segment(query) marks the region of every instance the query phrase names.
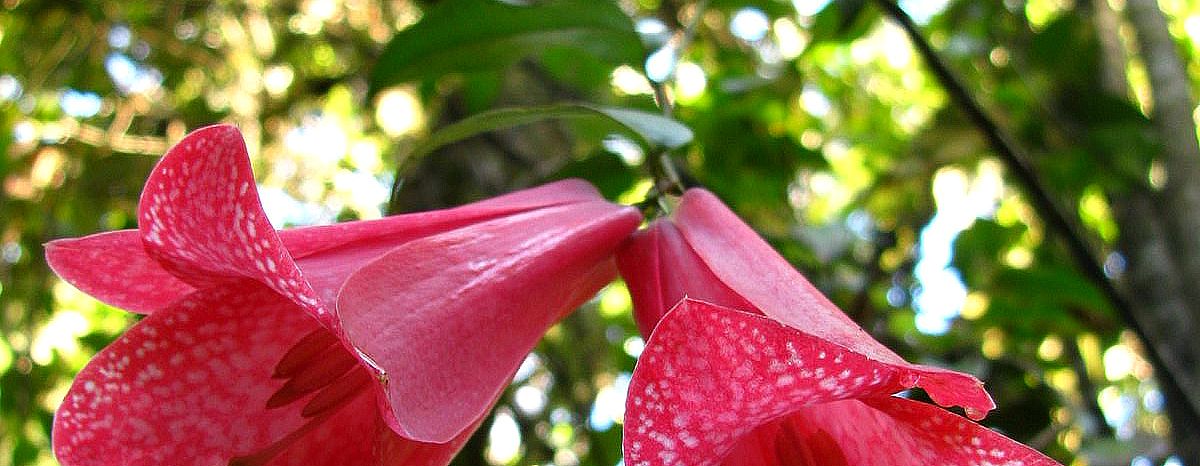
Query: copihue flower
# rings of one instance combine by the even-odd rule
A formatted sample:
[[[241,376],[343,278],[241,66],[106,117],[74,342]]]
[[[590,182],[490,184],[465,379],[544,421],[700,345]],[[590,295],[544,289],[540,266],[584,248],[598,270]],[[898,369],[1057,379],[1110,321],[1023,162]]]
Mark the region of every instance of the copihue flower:
[[[617,253],[618,266],[632,293],[636,323],[649,340],[632,375],[625,414],[624,441],[625,462],[631,466],[666,465],[844,466],[989,465],[1052,465],[1056,463],[1035,451],[939,407],[892,395],[907,388],[920,387],[939,405],[961,405],[969,416],[978,420],[995,405],[978,380],[966,374],[909,363],[873,339],[828,300],[710,192],[694,188],[686,192],[671,219],[659,219],[637,234]]]
[[[527,353],[550,325],[587,299],[616,274],[610,254],[641,221],[636,210],[607,203],[584,181],[558,182],[453,209],[358,222],[276,231],[267,221],[257,195],[245,146],[237,129],[217,125],[191,133],[167,153],[149,177],[139,205],[139,228],[47,243],[47,259],[58,275],[104,302],[148,315],[95,357],[78,376],[55,415],[53,449],[64,465],[439,465],[448,463],[490,409]]]

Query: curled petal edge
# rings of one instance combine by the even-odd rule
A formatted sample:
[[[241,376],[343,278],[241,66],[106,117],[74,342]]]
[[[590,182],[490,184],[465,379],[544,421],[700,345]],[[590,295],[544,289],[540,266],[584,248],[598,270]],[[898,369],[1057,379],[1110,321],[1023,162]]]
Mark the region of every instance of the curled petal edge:
[[[693,458],[723,458],[738,438],[771,421],[807,406],[839,400],[885,396],[921,385],[930,378],[919,366],[883,363],[767,317],[686,298],[667,313],[650,338],[632,377],[626,407],[625,455],[631,465],[656,457]],[[965,383],[977,383],[968,375],[952,373]]]
[[[915,372],[920,381],[913,382],[927,390],[934,401],[943,406],[961,405],[972,419],[981,419],[996,406],[979,381],[971,376],[939,368],[911,364],[875,340],[831,302],[713,194],[702,189],[691,189],[685,193],[675,215],[675,223],[688,243],[717,278],[771,319],[879,362],[904,367]]]

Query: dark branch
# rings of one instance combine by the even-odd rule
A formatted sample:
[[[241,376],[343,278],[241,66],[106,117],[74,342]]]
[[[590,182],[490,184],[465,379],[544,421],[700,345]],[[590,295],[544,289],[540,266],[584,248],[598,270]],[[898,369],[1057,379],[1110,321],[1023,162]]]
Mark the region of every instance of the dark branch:
[[[874,0],[886,16],[903,28],[916,49],[952,100],[981,131],[1003,164],[1019,181],[1034,208],[1049,227],[1066,245],[1072,257],[1083,274],[1101,290],[1116,311],[1144,344],[1146,354],[1162,384],[1178,390],[1180,386],[1157,348],[1152,344],[1144,327],[1136,318],[1129,302],[1105,273],[1103,267],[1085,242],[1082,232],[1053,201],[1048,190],[1041,182],[1028,162],[1028,156],[988,114],[922,35],[914,21],[893,0]]]

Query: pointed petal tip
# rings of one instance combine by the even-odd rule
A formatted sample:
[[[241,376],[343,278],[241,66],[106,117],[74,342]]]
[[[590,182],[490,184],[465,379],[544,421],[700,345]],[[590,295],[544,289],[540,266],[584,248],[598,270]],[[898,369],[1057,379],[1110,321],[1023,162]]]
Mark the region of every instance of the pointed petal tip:
[[[48,265],[60,278],[84,292],[109,305],[137,313],[149,313],[164,308],[193,290],[191,286],[177,279],[146,253],[137,230],[119,230],[100,233],[78,238],[56,239],[44,244],[44,251]]]
[[[872,338],[825,297],[769,245],[711,192],[695,187],[687,191],[675,213],[676,223],[692,248],[722,281],[768,316],[781,323],[863,355],[875,361],[905,369],[908,374],[900,381],[907,387],[921,386],[940,406],[962,406],[971,418],[978,419],[994,408],[994,403],[977,378],[949,370],[910,364]]]
[[[249,164],[249,156],[243,135],[237,127],[231,124],[220,123],[198,128],[188,133],[171,147],[162,157],[147,181],[147,187],[151,186],[150,181],[160,177],[166,176],[165,169],[191,159],[198,158],[213,152],[231,159],[245,159]],[[217,147],[230,150],[213,151],[212,147]],[[144,194],[150,189],[145,189],[140,204],[146,201]]]
[[[971,375],[939,368],[923,366],[915,366],[915,370],[919,371],[911,384],[907,384],[910,388],[918,386],[923,389],[937,405],[944,407],[961,406],[968,418],[977,421],[983,419],[992,410],[996,408],[996,404],[984,387],[984,383]]]
[[[225,145],[232,143],[239,147],[241,155],[248,157],[244,138],[238,127],[227,123],[218,123],[195,129],[188,133],[165,153],[160,161],[160,165],[168,159],[183,158],[190,158],[195,151],[196,145],[210,143]],[[160,171],[157,166],[151,176]]]
[[[240,129],[235,125],[227,123],[217,123],[198,128],[189,133],[185,138],[192,137],[208,137],[217,136],[226,137],[236,135],[240,138],[241,134]]]
[[[958,405],[964,407],[968,417],[978,419],[995,405],[975,377],[939,368],[882,362],[762,316],[685,297],[665,316],[651,336],[634,371],[626,407],[627,427],[642,425],[672,426],[657,432],[670,438],[700,424],[715,425],[736,437],[772,420],[777,414],[806,409],[811,406],[843,400],[880,397],[919,385],[935,402],[943,406]],[[626,430],[626,453],[637,444],[654,445],[649,429]],[[701,450],[687,449],[719,454],[720,444],[702,442]],[[748,399],[761,400],[771,406],[767,409],[743,402]],[[685,419],[668,413],[689,413]]]
[[[138,224],[146,251],[174,275],[194,286],[201,287],[232,282],[247,278],[257,280],[286,296],[330,328],[336,323],[296,264],[264,212],[258,194],[245,142],[237,129],[230,125],[213,125],[193,131],[168,151],[149,176],[138,207]]]

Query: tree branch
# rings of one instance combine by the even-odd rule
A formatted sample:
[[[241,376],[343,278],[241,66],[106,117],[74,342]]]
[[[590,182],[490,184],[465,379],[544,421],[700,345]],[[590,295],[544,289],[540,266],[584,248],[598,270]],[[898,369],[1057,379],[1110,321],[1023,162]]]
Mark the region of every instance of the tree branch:
[[[1145,345],[1147,358],[1151,363],[1160,382],[1168,390],[1173,388],[1184,393],[1175,375],[1187,369],[1167,364],[1160,349],[1155,346],[1143,326],[1136,317],[1128,300],[1107,277],[1101,264],[1092,253],[1081,231],[1057,205],[1028,162],[1028,156],[982,107],[921,34],[914,21],[892,0],[874,0],[887,16],[904,30],[915,48],[953,101],[986,138],[1000,160],[1020,183],[1034,208],[1049,227],[1065,244],[1080,271],[1101,290],[1115,310]],[[1192,405],[1193,417],[1200,411],[1200,407],[1193,401]]]

